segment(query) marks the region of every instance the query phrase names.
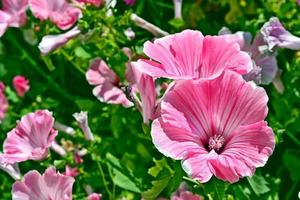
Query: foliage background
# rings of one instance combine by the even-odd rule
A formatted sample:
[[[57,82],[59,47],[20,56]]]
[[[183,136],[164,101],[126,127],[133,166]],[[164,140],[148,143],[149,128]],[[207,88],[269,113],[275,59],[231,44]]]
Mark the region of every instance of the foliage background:
[[[19,164],[23,174],[32,169],[43,172],[48,165],[54,165],[63,173],[65,164],[78,167],[81,173],[76,179],[73,191],[75,199],[84,199],[86,195],[84,186],[89,183],[95,191],[103,194],[103,199],[140,199],[142,194],[146,199],[156,198],[157,195],[168,197],[176,189],[181,181],[185,180],[190,186],[192,190],[208,199],[287,199],[297,199],[300,188],[300,91],[300,51],[280,50],[278,54],[278,64],[282,71],[282,78],[285,88],[284,94],[279,94],[272,85],[264,86],[269,96],[269,114],[267,120],[275,132],[277,145],[266,166],[258,170],[253,178],[245,178],[235,184],[230,185],[214,179],[204,186],[188,178],[181,168],[180,163],[163,157],[154,147],[149,134],[150,128],[142,124],[142,118],[135,108],[126,109],[119,106],[100,103],[92,94],[92,89],[85,79],[84,74],[88,67],[90,59],[97,57],[104,58],[124,81],[125,64],[128,59],[121,50],[124,47],[130,47],[135,53],[135,58],[142,56],[142,48],[145,41],[153,39],[153,35],[135,26],[130,20],[130,14],[135,13],[171,34],[188,28],[199,30],[204,34],[216,35],[224,25],[234,31],[249,31],[254,35],[271,16],[277,16],[288,30],[300,37],[300,6],[293,0],[183,0],[183,20],[173,19],[173,2],[169,0],[138,0],[132,8],[127,6],[120,0],[113,12],[115,16],[107,17],[105,8],[88,7],[79,23],[82,30],[94,29],[90,37],[75,39],[64,47],[48,56],[41,57],[36,43],[32,45],[27,42],[41,41],[42,35],[60,33],[50,22],[42,23],[31,17],[25,28],[19,29],[10,28],[0,40],[0,79],[9,87],[5,90],[11,104],[6,118],[0,127],[0,142],[4,140],[7,132],[15,126],[15,122],[24,114],[39,109],[47,109],[52,110],[57,121],[75,127],[77,131],[74,137],[61,133],[57,136],[60,143],[87,148],[90,153],[84,157],[84,163],[78,166],[74,163],[71,151],[64,160],[53,152],[44,162],[26,162]],[[73,113],[81,110],[88,110],[90,125],[96,137],[96,141],[92,143],[85,141],[83,135],[72,117]],[[23,99],[18,98],[12,88],[11,79],[18,74],[24,75],[30,80],[31,90]],[[13,181],[8,175],[0,171],[0,199],[11,199],[11,188]],[[136,33],[136,39],[129,41],[123,33],[130,26]],[[39,31],[32,32],[33,36],[28,37],[30,30],[37,30],[39,26]],[[29,11],[27,16],[32,16]]]

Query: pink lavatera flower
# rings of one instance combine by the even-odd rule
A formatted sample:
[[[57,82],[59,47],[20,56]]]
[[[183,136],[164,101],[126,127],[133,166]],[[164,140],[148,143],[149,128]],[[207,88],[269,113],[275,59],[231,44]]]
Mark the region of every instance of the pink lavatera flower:
[[[93,5],[97,7],[99,7],[103,2],[103,0],[76,0],[79,2]]]
[[[23,76],[18,75],[20,76],[15,76],[13,79],[13,85],[18,95],[18,96],[23,97],[29,90],[30,89],[29,80],[28,80]]]
[[[90,194],[87,198],[87,200],[101,200],[102,195],[97,193],[94,193]]]
[[[28,4],[28,0],[2,0],[2,4],[3,8],[0,11],[0,37],[3,35],[8,27],[19,27],[25,24],[26,22],[26,11]]]
[[[99,58],[97,58],[92,61],[89,69],[86,73],[86,78],[89,84],[96,86],[93,90],[93,94],[97,97],[99,101],[104,102],[111,104],[120,104],[124,106],[124,107],[128,107],[133,106],[133,103],[128,100],[124,92],[120,89],[119,82],[119,78],[107,65],[104,61]]]
[[[212,79],[220,75],[225,70],[229,70],[234,71],[239,74],[244,74],[248,72],[252,69],[252,62],[250,57],[247,53],[240,51],[239,45],[231,42],[227,42],[223,36],[203,36],[200,31],[185,30],[183,32],[161,38],[154,41],[153,43],[148,41],[144,45],[144,52],[151,60],[142,59],[137,62],[140,63],[140,71],[156,78],[161,77],[176,79],[197,79],[201,78]]]
[[[55,24],[59,28],[63,30],[66,30],[70,28],[75,24],[79,17],[80,17],[81,13],[80,9],[76,8],[72,6],[65,0],[29,0],[29,6],[34,16],[43,21],[48,19]]]
[[[79,175],[78,169],[75,167],[76,168],[71,168],[68,164],[67,166],[66,164],[65,171],[64,175],[68,176],[75,177]]]
[[[52,128],[54,123],[54,118],[52,117],[52,113],[46,110],[40,110],[33,113],[30,113],[22,117],[20,121],[18,122],[17,127],[12,130],[8,133],[3,146],[3,154],[0,155],[1,159],[6,163],[15,163],[22,162],[28,160],[41,160],[45,158],[48,154],[48,149],[51,145],[57,135],[57,131]]]
[[[4,118],[7,110],[8,108],[8,102],[6,97],[4,93],[5,87],[5,86],[1,81],[0,84],[0,124],[1,122]]]
[[[209,181],[213,174],[218,178],[232,183],[238,181],[240,177],[250,176],[254,174],[256,168],[264,166],[274,149],[275,143],[274,135],[272,130],[264,120],[268,111],[267,104],[268,98],[264,89],[256,86],[253,82],[245,82],[240,75],[230,71],[226,71],[216,79],[195,81],[192,80],[182,81],[176,84],[164,97],[161,103],[161,116],[153,122],[151,134],[155,147],[166,156],[170,157],[177,160],[182,160],[183,169],[194,179],[198,180],[203,183]]]
[[[127,63],[126,79],[131,83],[133,88],[133,92],[137,92],[140,94],[141,104],[141,110],[143,115],[143,119],[144,123],[147,123],[154,118],[154,116],[156,105],[156,97],[157,97],[154,79],[150,76],[146,74],[139,71],[139,63],[135,62]]]
[[[15,200],[68,200],[72,200],[72,189],[74,181],[75,181],[73,177],[67,176],[57,173],[55,167],[49,167],[42,176],[39,172],[34,170],[27,173],[24,177],[22,181],[18,181],[14,183],[12,190],[12,199]]]

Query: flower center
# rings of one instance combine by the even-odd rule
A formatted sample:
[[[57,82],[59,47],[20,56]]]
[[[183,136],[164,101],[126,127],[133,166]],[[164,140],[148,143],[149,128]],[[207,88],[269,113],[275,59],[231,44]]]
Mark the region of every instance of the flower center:
[[[218,134],[215,135],[209,138],[209,142],[208,147],[210,151],[213,150],[215,150],[217,152],[221,149],[224,144],[225,140],[223,136]]]

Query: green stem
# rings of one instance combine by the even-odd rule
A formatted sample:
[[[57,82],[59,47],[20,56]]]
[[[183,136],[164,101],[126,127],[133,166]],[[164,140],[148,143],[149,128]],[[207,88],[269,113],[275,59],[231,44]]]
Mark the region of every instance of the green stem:
[[[73,62],[72,63],[72,58],[63,50],[62,49],[60,50],[64,57],[78,70],[81,74],[85,74],[85,71],[78,66],[78,65]]]
[[[300,146],[300,141],[291,133],[287,131],[288,132],[286,132],[289,137],[299,146]]]
[[[28,52],[24,50],[22,46],[20,46],[20,45],[14,37],[9,34],[8,33],[9,40],[13,43],[15,47],[17,47],[24,56],[24,57],[38,73],[49,82],[52,88],[58,93],[62,96],[71,101],[75,100],[74,99],[72,96],[68,95],[68,93],[62,91],[61,87],[55,82],[46,74],[40,68],[34,59],[33,60],[29,53]]]
[[[101,163],[102,162],[98,160],[97,163],[98,168],[102,179],[102,181],[104,185],[105,189],[109,196],[109,199],[112,199],[113,198],[112,194],[109,189],[107,185],[106,178],[105,180],[105,176]]]

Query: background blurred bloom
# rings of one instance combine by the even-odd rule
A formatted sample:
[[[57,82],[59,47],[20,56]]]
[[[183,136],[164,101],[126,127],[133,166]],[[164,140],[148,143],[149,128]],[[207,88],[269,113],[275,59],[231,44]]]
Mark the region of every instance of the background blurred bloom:
[[[4,119],[6,111],[7,111],[8,107],[8,102],[4,93],[5,88],[5,84],[4,86],[3,82],[0,81],[0,122]]]
[[[34,200],[72,200],[72,189],[74,181],[75,181],[73,177],[67,176],[57,173],[54,167],[49,167],[42,176],[39,172],[34,170],[27,173],[24,177],[22,181],[18,181],[14,183],[12,191],[12,200],[23,200],[27,199]]]
[[[171,197],[171,200],[202,200],[202,198],[198,195],[194,195],[192,192],[188,191],[188,188],[186,183],[184,181],[183,184],[182,182],[176,192],[173,193]]]
[[[13,85],[18,95],[18,96],[23,97],[29,90],[30,89],[29,80],[27,80],[24,76],[18,75],[20,76],[15,76],[13,79]]]
[[[161,117],[155,120],[152,125],[151,133],[154,144],[158,150],[166,156],[170,157],[177,160],[182,160],[183,169],[194,179],[198,180],[203,183],[209,181],[213,175],[225,181],[234,182],[238,181],[240,177],[250,176],[254,174],[255,168],[264,166],[272,153],[275,145],[275,140],[273,132],[264,120],[268,111],[267,104],[268,98],[264,89],[258,87],[250,82],[245,82],[240,75],[230,71],[226,71],[216,79],[199,81],[186,81],[180,82],[170,91],[166,94],[161,103]]]
[[[101,200],[101,194],[95,193],[90,194],[87,198],[87,200]]]
[[[119,82],[119,78],[107,65],[104,61],[99,58],[97,58],[92,61],[89,69],[86,73],[86,78],[90,85],[92,85],[96,86],[93,90],[93,94],[102,102],[104,102],[112,104],[120,104],[124,106],[125,107],[129,107],[133,105],[133,103],[128,100],[124,92],[120,89]]]
[[[25,24],[26,22],[26,12],[28,1],[29,0],[2,0],[2,10],[0,10],[0,37],[3,35],[8,27],[19,27]]]
[[[30,113],[22,117],[20,122],[18,122],[17,127],[8,133],[5,141],[3,146],[4,152],[0,156],[3,161],[7,163],[13,163],[20,162],[28,160],[41,160],[45,158],[48,154],[48,150],[57,134],[57,131],[53,130],[54,117],[52,117],[52,113],[46,110],[40,110],[33,113]]]
[[[79,174],[78,168],[74,167],[75,168],[72,168],[68,165],[66,165],[64,175],[74,177],[78,176]]]
[[[72,6],[65,0],[29,0],[29,6],[34,16],[43,21],[44,20],[48,19],[55,24],[61,29],[64,30],[68,29],[74,25],[81,14],[81,10]]]
[[[252,63],[248,54],[239,50],[241,49],[237,44],[225,41],[223,36],[208,36],[204,37],[200,31],[185,30],[183,32],[161,38],[154,41],[153,43],[148,41],[144,45],[144,52],[151,60],[142,59],[138,61],[140,65],[139,69],[140,71],[156,78],[161,77],[176,79],[188,79],[207,78],[211,79],[217,77],[225,70],[231,70],[243,75],[252,69]]]
[[[81,33],[79,32],[81,32],[77,26],[75,26],[75,27],[68,31],[64,33],[55,35],[47,35],[43,37],[41,42],[39,43],[38,47],[41,52],[42,55],[46,55],[62,46],[64,46],[67,42],[76,37]]]
[[[104,0],[76,0],[79,2],[91,4],[98,7],[102,4]]]
[[[278,18],[274,17],[271,17],[269,21],[264,24],[261,30],[261,33],[268,46],[268,51],[273,51],[273,49],[277,47],[286,48],[294,50],[300,50],[300,38],[295,36],[289,32],[283,27]]]
[[[130,6],[133,6],[135,2],[135,0],[124,0],[125,3]]]

